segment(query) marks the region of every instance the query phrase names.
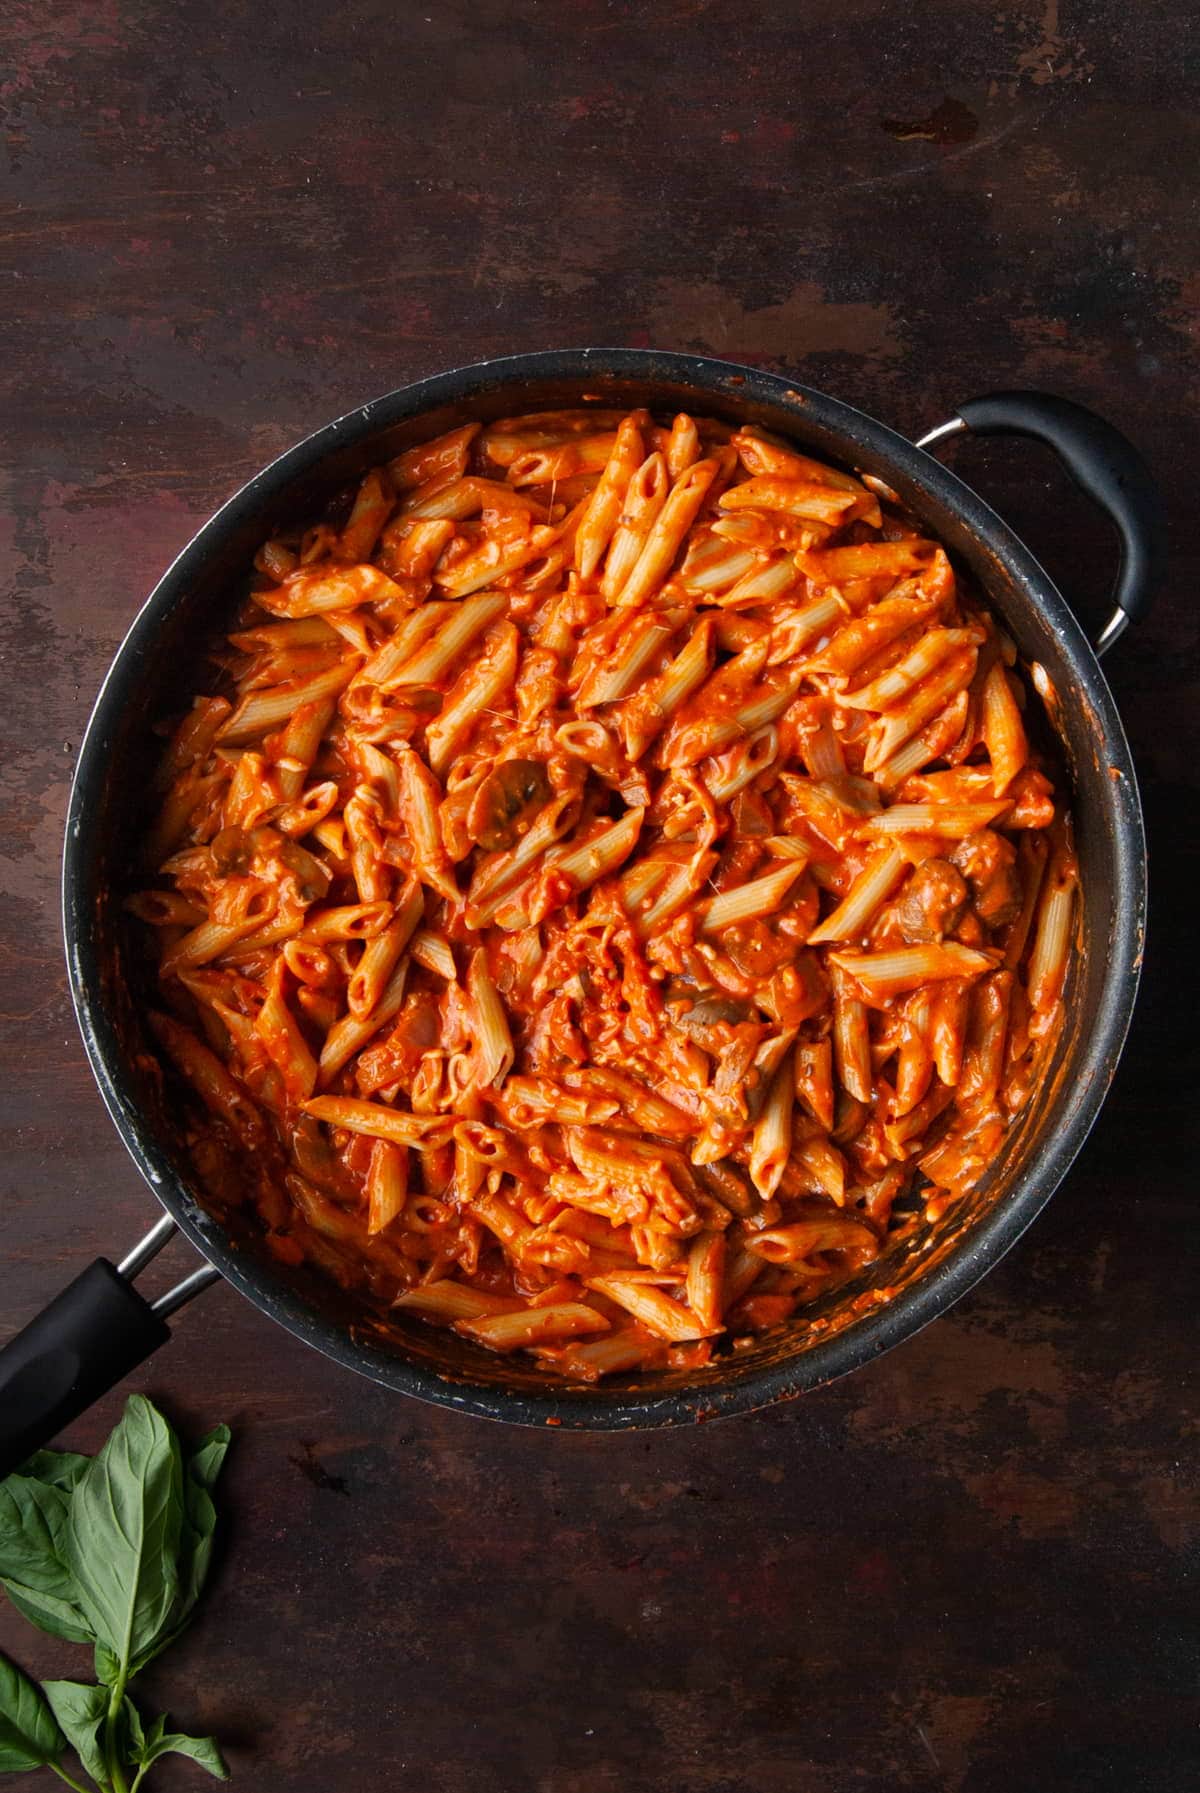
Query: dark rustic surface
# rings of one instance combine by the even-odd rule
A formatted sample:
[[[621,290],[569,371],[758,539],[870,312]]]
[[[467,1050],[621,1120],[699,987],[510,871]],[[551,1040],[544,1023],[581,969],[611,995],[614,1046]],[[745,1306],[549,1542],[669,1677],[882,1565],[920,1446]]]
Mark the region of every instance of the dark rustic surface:
[[[102,670],[147,588],[216,502],[274,452],[332,414],[424,372],[506,351],[595,341],[693,348],[789,370],[915,433],[981,388],[1038,383],[1096,405],[1129,430],[1155,462],[1172,504],[1174,575],[1153,619],[1112,656],[1109,669],[1142,769],[1152,835],[1155,905],[1144,994],[1122,1070],[1092,1141],[1044,1218],[978,1292],[879,1366],[783,1410],[673,1436],[523,1434],[391,1398],[300,1349],[224,1290],[184,1316],[170,1350],[137,1379],[188,1425],[233,1422],[227,1555],[201,1624],[152,1679],[181,1722],[226,1736],[239,1784],[266,1793],[386,1786],[415,1793],[1008,1793],[1008,1789],[1176,1793],[1196,1778],[1195,1421],[1195,988],[1181,954],[1194,935],[1196,754],[1197,99],[1187,0],[803,5],[704,0],[347,0],[334,8],[308,0],[11,0],[2,19],[4,431],[0,886],[0,1330],[15,1328],[87,1257],[131,1242],[152,1213],[94,1093],[71,1019],[55,914],[59,840],[73,753]],[[959,447],[955,461],[1023,529],[1089,616],[1101,614],[1112,545],[1039,450]],[[0,1641],[44,1673],[85,1666],[4,1611]],[[74,1433],[90,1449],[118,1414],[115,1396]],[[195,1785],[186,1765],[158,1784]]]

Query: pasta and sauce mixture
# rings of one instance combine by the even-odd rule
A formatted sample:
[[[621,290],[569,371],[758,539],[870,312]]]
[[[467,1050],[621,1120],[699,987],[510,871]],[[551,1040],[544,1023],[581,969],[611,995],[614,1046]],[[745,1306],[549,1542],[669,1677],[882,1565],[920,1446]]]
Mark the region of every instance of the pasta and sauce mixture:
[[[1028,740],[1015,647],[882,483],[822,464],[757,428],[594,408],[464,425],[373,470],[312,528],[265,542],[236,630],[215,650],[212,694],[197,698],[166,746],[144,848],[148,884],[127,905],[152,930],[161,998],[150,1020],[164,1057],[193,1089],[188,1146],[214,1209],[252,1203],[278,1260],[316,1263],[345,1286],[576,1380],[647,1367],[698,1367],[877,1258],[902,1215],[937,1214],[976,1184],[1032,1090],[1060,1020],[1077,876],[1066,813]]]

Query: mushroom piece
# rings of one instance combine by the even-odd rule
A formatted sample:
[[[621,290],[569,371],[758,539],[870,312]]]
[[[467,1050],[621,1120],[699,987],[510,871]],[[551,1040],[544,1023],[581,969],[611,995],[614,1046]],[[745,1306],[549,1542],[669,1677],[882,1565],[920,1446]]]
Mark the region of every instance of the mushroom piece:
[[[552,789],[545,766],[539,761],[513,759],[502,762],[481,784],[472,801],[466,826],[472,839],[486,851],[506,850],[514,846],[535,815],[552,797]]]

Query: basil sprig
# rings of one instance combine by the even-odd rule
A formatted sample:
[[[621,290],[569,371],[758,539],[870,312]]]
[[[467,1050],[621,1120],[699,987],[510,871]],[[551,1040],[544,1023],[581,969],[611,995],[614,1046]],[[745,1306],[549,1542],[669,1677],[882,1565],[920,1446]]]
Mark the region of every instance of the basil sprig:
[[[211,1494],[229,1443],[229,1428],[220,1425],[186,1458],[175,1431],[149,1401],[136,1394],[128,1400],[124,1415],[96,1457],[41,1451],[0,1485],[0,1581],[16,1609],[41,1629],[66,1641],[93,1646],[96,1683],[30,1680],[17,1666],[0,1656],[0,1771],[24,1772],[43,1765],[81,1793],[87,1788],[63,1762],[73,1749],[83,1772],[101,1793],[136,1793],[154,1762],[169,1752],[189,1757],[219,1780],[229,1775],[215,1740],[169,1730],[165,1713],[146,1726],[126,1689],[133,1678],[180,1634],[192,1615],[211,1562],[217,1515]]]

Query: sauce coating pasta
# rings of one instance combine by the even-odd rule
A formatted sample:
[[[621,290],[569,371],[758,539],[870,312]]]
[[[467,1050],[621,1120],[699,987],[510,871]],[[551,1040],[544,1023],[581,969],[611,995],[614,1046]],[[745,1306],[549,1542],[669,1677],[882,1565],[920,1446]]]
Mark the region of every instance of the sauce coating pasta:
[[[1061,1019],[1077,879],[1068,818],[1026,732],[1027,689],[1011,642],[884,485],[828,466],[754,427],[583,408],[463,426],[376,468],[308,529],[265,542],[236,629],[213,651],[213,681],[170,735],[144,836],[145,886],[127,902],[153,939],[160,999],[149,1020],[163,1056],[192,1088],[187,1135],[200,1181],[216,1211],[252,1204],[279,1260],[315,1263],[343,1284],[500,1352],[523,1350],[566,1378],[702,1364],[878,1258],[902,1215],[939,1213],[975,1186],[1031,1093]]]

